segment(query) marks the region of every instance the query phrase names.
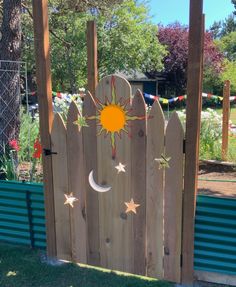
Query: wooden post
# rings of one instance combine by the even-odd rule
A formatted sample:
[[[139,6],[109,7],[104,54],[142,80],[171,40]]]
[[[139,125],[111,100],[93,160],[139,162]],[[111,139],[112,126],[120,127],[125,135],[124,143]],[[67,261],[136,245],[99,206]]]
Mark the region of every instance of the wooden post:
[[[196,198],[197,180],[199,149],[200,122],[201,112],[202,79],[203,49],[204,36],[203,31],[203,0],[190,0],[190,15],[189,38],[188,74],[187,93],[186,131],[186,145],[184,187],[183,214],[183,230],[182,253],[182,284],[186,286],[193,286],[193,266],[194,244],[194,223]]]
[[[52,101],[51,71],[50,66],[49,30],[48,17],[48,0],[33,0],[33,22],[34,26],[35,48],[36,66],[37,88],[37,92],[39,105],[40,125],[40,132],[43,150],[47,149],[49,152],[51,149],[51,140],[50,136],[53,118]],[[56,243],[55,224],[54,201],[53,184],[52,161],[52,156],[43,154],[43,166],[44,184],[45,200],[46,220],[47,250],[48,256],[52,257],[56,256]]]
[[[224,82],[223,97],[223,109],[222,128],[222,160],[227,160],[228,148],[228,143],[229,129],[229,125],[230,107],[230,82],[231,81],[227,80]]]
[[[99,225],[99,210],[98,193],[94,192],[89,184],[87,180],[85,184],[86,194],[86,205],[87,239],[87,262],[91,265],[100,266],[100,252]],[[98,82],[97,61],[97,39],[96,26],[94,21],[87,21],[87,62],[88,84],[88,89],[94,98],[95,95],[95,90]],[[82,129],[83,137],[84,158],[86,158],[85,167],[85,177],[87,178],[91,170],[97,171],[97,126],[95,121],[88,121],[89,128]],[[83,114],[84,116],[89,115],[96,115],[96,109],[95,104],[92,97],[88,93],[84,99]],[[96,171],[95,178],[97,175]]]
[[[87,24],[87,67],[88,85],[88,89],[92,96],[95,96],[95,89],[98,83],[98,77],[97,58],[97,36],[96,25],[95,21],[88,21]]]

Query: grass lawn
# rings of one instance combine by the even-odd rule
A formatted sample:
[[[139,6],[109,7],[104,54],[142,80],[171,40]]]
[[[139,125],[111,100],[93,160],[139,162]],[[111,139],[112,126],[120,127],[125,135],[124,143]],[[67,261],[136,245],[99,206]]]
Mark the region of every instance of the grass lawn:
[[[45,265],[47,264],[40,262],[40,251],[31,250],[24,247],[17,247],[5,244],[0,244],[0,287],[50,287],[54,286],[59,287],[136,287],[169,287],[174,286],[168,282],[137,276],[133,276],[129,274],[123,275],[125,274],[116,273],[109,270],[87,267],[81,267],[75,264],[69,263],[58,266]]]
[[[236,125],[236,106],[234,105],[235,106],[231,106],[230,113],[230,119],[232,122],[232,123]],[[222,115],[222,108],[217,108],[216,110],[218,114]]]

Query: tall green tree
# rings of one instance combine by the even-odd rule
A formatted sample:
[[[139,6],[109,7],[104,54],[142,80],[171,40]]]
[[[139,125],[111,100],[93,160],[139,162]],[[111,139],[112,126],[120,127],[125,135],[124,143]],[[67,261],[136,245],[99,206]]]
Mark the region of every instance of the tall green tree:
[[[98,64],[100,77],[119,71],[128,71],[137,70],[145,72],[155,69],[161,69],[163,56],[166,54],[164,47],[160,43],[156,41],[157,27],[152,24],[148,15],[148,10],[145,5],[134,0],[128,0],[105,10],[101,6],[99,10],[90,9],[85,11],[75,13],[73,9],[62,8],[54,5],[54,9],[50,9],[50,27],[53,33],[51,35],[51,55],[52,63],[53,89],[64,91],[76,92],[79,87],[86,85],[86,65],[87,61],[86,44],[86,24],[87,20],[95,19],[97,23],[98,39]],[[24,34],[28,36],[25,40],[24,53],[25,58],[31,65],[33,70],[34,62],[32,58],[32,36],[30,25],[27,14],[25,16],[25,30]]]
[[[30,17],[32,17],[31,6],[31,0],[2,0],[0,3],[0,29],[1,33],[0,44],[0,60],[11,61],[7,63],[2,63],[0,74],[0,105],[1,109],[0,114],[0,147],[4,146],[9,139],[16,138],[18,137],[19,124],[19,111],[20,107],[19,103],[20,99],[19,86],[20,76],[18,71],[10,73],[3,72],[3,69],[12,71],[19,70],[19,64],[17,64],[22,58],[22,39],[24,44],[24,53],[26,53],[26,49],[30,53],[31,63],[33,62],[33,47],[32,22],[30,23]],[[84,12],[89,11],[95,13],[104,12],[114,5],[119,4],[124,0],[88,0],[84,1],[78,0],[63,0],[49,0],[50,14],[54,12],[62,15],[74,12]],[[58,38],[55,31],[51,30],[51,33]],[[26,13],[22,20],[22,12]],[[3,150],[0,148],[0,154]],[[27,27],[31,29],[29,32]],[[27,12],[29,15],[26,17]],[[28,57],[24,57],[25,60]]]
[[[0,79],[0,149],[0,153],[2,152],[4,147],[10,139],[18,138],[19,126],[19,113],[20,109],[19,105],[20,99],[19,87],[20,77],[18,69],[19,69],[19,64],[14,62],[20,60],[21,54],[21,5],[21,0],[3,0],[1,9],[2,13],[2,22],[0,30],[1,31],[0,48],[0,60],[5,62],[1,62]]]
[[[236,31],[235,31],[226,35],[216,42],[218,46],[221,50],[225,56],[230,61],[235,61],[236,59]]]

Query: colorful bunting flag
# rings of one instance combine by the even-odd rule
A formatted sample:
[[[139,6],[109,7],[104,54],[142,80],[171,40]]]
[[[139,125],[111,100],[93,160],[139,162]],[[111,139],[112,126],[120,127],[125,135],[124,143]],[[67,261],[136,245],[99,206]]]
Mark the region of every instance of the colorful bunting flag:
[[[177,100],[182,101],[185,99],[187,99],[187,95],[183,95],[173,98],[168,99],[164,98],[162,98],[159,96],[155,96],[150,94],[144,93],[144,97],[149,99],[156,100],[157,100],[161,103],[166,104],[171,103],[177,101]],[[210,93],[202,93],[202,97],[208,98],[210,99],[223,101],[223,97],[214,95]],[[231,96],[230,99],[230,101],[236,101],[236,96]]]

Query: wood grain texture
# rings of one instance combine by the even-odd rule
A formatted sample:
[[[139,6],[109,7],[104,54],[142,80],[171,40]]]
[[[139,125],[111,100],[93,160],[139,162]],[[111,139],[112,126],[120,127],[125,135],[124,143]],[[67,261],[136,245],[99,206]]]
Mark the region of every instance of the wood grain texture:
[[[37,89],[37,94],[39,106],[40,136],[43,149],[51,149],[51,139],[50,137],[53,119],[52,96],[51,71],[50,64],[49,30],[48,11],[48,0],[32,0],[33,14],[34,40],[36,67]],[[54,200],[53,181],[52,160],[52,156],[45,156],[44,153],[42,157],[43,165],[43,176],[44,184],[45,204],[46,222],[47,252],[48,256],[52,257],[56,256],[56,242],[55,223]]]
[[[186,143],[185,166],[185,172],[183,210],[183,240],[182,245],[183,255],[182,278],[182,284],[191,286],[193,283],[193,270],[194,248],[194,223],[196,199],[197,179],[199,152],[200,118],[201,113],[202,83],[203,47],[203,25],[204,27],[202,14],[203,8],[203,0],[190,0],[190,14],[189,37],[188,73],[187,92],[188,98],[187,98],[186,121]]]
[[[229,128],[230,110],[230,81],[228,80],[224,82],[223,97],[223,106],[222,129],[222,160],[227,160],[228,150],[229,132]]]
[[[164,279],[170,281],[177,283],[180,283],[181,275],[181,268],[180,264],[181,252],[182,222],[182,204],[183,182],[183,146],[184,134],[182,125],[176,112],[174,112],[169,121],[166,129],[165,152],[166,157],[170,157],[169,168],[165,169],[164,199]]]
[[[154,102],[149,115],[150,117],[147,123],[147,167],[146,171],[147,183],[146,213],[147,231],[147,275],[152,277],[163,278],[163,229],[163,220],[164,216],[163,203],[163,169],[159,169],[159,165],[155,158],[160,158],[164,151],[164,144],[165,122],[164,116],[161,108],[159,102]]]
[[[98,194],[99,200],[100,241],[101,266],[104,267],[116,270],[130,272],[134,271],[133,251],[132,246],[133,242],[132,237],[132,214],[125,214],[125,210],[126,210],[124,202],[130,201],[131,197],[131,140],[125,133],[121,132],[121,140],[116,134],[116,157],[112,159],[112,152],[110,134],[104,137],[105,133],[97,137],[97,145],[98,167],[96,172],[98,175],[98,183],[104,185],[108,185],[113,188],[108,192],[103,194]],[[111,101],[112,91],[111,86],[112,76],[107,76],[101,80],[97,87],[96,96],[103,104],[108,100]],[[117,102],[122,98],[124,100],[130,98],[131,90],[129,83],[125,80],[117,76],[113,76],[117,98]],[[126,165],[126,173],[122,173],[118,174],[115,166],[119,164],[120,162]],[[98,132],[101,127],[98,126]]]
[[[140,207],[137,208],[137,213],[135,216],[133,213],[133,235],[134,269],[134,274],[146,275],[146,264],[145,260],[146,256],[146,136],[147,132],[146,127],[146,108],[142,93],[138,90],[135,95],[132,101],[132,110],[131,115],[134,116],[145,117],[141,120],[136,120],[131,123],[131,163],[132,161],[131,170],[131,191],[134,202],[140,204]]]
[[[87,235],[87,254],[88,264],[96,266],[100,266],[100,254],[99,247],[100,243],[99,236],[99,212],[98,193],[93,190],[90,186],[88,181],[88,177],[91,170],[94,170],[95,174],[94,177],[97,182],[97,135],[97,128],[95,120],[88,120],[87,122],[90,127],[82,129],[83,139],[83,146],[85,162],[85,180],[86,202],[86,213]],[[95,103],[93,99],[89,93],[85,97],[83,104],[83,116],[90,116],[96,114],[96,110]]]
[[[55,210],[56,236],[57,256],[58,260],[59,259],[71,260],[71,235],[70,222],[69,205],[64,205],[65,199],[64,194],[68,194],[68,180],[67,157],[67,152],[66,129],[64,123],[60,115],[56,114],[54,118],[51,137],[52,145],[52,151],[58,153],[53,155],[52,163],[53,167],[54,198]]]
[[[67,144],[68,166],[68,189],[71,194],[72,191],[73,195],[80,201],[74,203],[74,208],[70,209],[71,221],[71,234],[72,256],[72,260],[76,262],[83,263],[87,263],[87,254],[86,250],[87,244],[87,230],[85,218],[85,179],[83,145],[82,133],[79,129],[74,123],[81,115],[75,103],[76,102],[72,102],[69,109],[68,113],[67,122]],[[87,127],[82,127],[83,130]]]

